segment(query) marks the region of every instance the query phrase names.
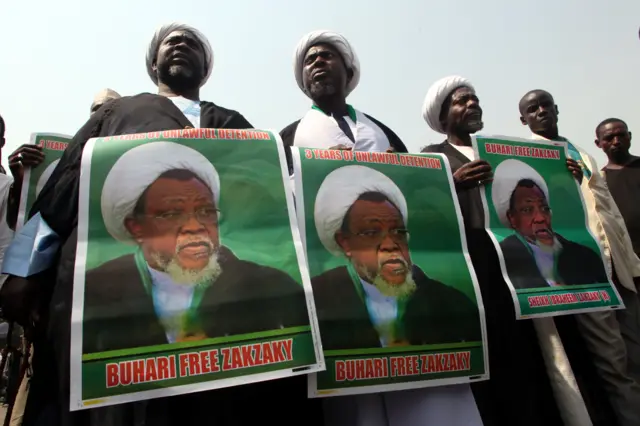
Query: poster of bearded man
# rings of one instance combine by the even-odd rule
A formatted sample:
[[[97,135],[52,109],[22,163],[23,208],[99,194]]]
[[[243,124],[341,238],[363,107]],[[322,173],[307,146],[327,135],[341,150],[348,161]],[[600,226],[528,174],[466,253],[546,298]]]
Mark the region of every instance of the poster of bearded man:
[[[293,148],[296,205],[299,225],[307,256],[327,371],[309,375],[309,397],[319,397],[380,392],[463,383],[488,378],[484,312],[475,274],[468,254],[460,212],[447,159],[439,154],[405,154]]]
[[[71,347],[71,409],[81,409],[238,385],[318,371],[324,367],[319,343],[310,282],[295,218],[284,151],[277,137],[271,131],[245,130],[188,129],[91,139],[83,151],[79,206],[78,241],[74,283]]]
[[[483,202],[485,226],[496,248],[504,278],[511,291],[515,306],[516,318],[522,319],[614,309],[623,305],[615,287],[611,283],[600,245],[591,233],[579,183],[567,168],[568,147],[566,142],[551,142],[499,136],[476,136],[473,141],[476,158],[489,162],[493,172],[493,180],[477,186]]]

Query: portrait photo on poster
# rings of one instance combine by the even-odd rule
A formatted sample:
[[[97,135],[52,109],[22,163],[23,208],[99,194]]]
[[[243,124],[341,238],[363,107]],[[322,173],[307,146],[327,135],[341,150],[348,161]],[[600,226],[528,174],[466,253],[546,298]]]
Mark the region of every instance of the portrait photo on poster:
[[[493,180],[480,188],[484,209],[485,226],[497,250],[504,278],[511,291],[516,309],[516,316],[521,319],[614,309],[623,305],[615,287],[611,283],[601,247],[589,228],[580,183],[567,168],[567,143],[514,138],[501,136],[475,136],[473,143],[477,157],[488,162],[493,170]],[[585,173],[581,179],[588,179]]]
[[[236,385],[317,371],[324,368],[313,310],[313,298],[299,233],[290,215],[293,210],[283,150],[272,131],[252,130],[237,134],[215,129],[195,129],[96,139],[89,141],[83,155],[72,329],[72,407],[79,409]]]
[[[452,190],[452,179],[446,158],[438,154],[404,154],[293,148],[296,208],[310,274],[327,371],[309,375],[309,397],[319,397],[379,392],[468,382],[487,378],[484,313],[474,271],[467,251],[457,199]],[[419,181],[430,181],[428,186],[414,184]]]

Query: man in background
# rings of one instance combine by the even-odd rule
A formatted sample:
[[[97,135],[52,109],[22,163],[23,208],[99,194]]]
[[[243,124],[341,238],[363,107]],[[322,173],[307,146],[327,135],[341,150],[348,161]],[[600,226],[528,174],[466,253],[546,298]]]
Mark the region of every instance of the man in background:
[[[121,98],[120,94],[111,89],[107,88],[98,92],[95,96],[90,108],[90,114],[92,115],[99,109],[107,102],[111,100]]]
[[[602,177],[598,172],[595,160],[586,152],[559,134],[558,119],[559,110],[552,95],[544,90],[536,89],[526,93],[519,102],[520,122],[531,130],[533,139],[567,142],[569,156],[580,164],[584,176],[580,186],[591,232],[598,240],[605,254],[605,264],[625,305],[631,309],[574,315],[592,357],[592,361],[606,390],[620,425],[636,425],[640,423],[640,412],[636,409],[640,405],[639,368],[638,337],[640,329],[636,312],[638,301],[634,278],[640,276],[640,261],[635,254],[623,219]],[[584,360],[584,355],[576,354],[575,361],[581,364]],[[633,330],[627,333],[622,334],[622,330]]]

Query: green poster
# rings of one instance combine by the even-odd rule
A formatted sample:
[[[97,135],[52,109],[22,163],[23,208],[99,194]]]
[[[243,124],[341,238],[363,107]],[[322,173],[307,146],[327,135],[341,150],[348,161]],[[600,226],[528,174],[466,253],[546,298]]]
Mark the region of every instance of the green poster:
[[[604,264],[601,248],[587,226],[587,217],[579,184],[567,168],[567,144],[563,142],[548,142],[514,138],[477,136],[473,141],[477,158],[485,160],[491,165],[494,174],[493,181],[483,186],[482,197],[485,210],[485,224],[498,252],[504,278],[510,288],[516,307],[516,316],[520,319],[594,311],[623,307],[616,289],[611,284]]]
[[[436,154],[417,155],[299,148],[293,150],[296,204],[300,230],[305,246],[327,371],[310,375],[309,396],[316,397],[368,393],[461,383],[488,378],[483,307],[473,268],[467,251],[457,199],[452,189],[452,178],[446,157]]]
[[[73,301],[71,363],[71,410],[81,409],[237,385],[323,370],[322,354],[316,341],[317,321],[309,312],[313,312],[313,298],[297,226],[281,142],[272,132],[257,130],[189,129],[91,139],[83,151],[79,204],[78,240]]]
[[[67,135],[52,133],[31,133],[30,143],[42,147],[45,157],[43,162],[36,167],[32,168],[26,168],[24,173],[17,224],[18,229],[24,224],[31,208],[36,198],[53,172],[72,137]]]

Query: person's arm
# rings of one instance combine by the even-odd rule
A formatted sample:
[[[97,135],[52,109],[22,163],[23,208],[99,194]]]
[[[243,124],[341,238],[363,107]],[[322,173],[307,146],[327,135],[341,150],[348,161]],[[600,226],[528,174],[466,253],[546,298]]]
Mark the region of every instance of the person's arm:
[[[255,127],[250,123],[248,121],[243,115],[239,113],[235,113],[224,123],[223,128],[232,129],[251,129]]]
[[[10,190],[8,201],[8,206],[6,216],[7,223],[11,229],[15,229],[19,208],[25,169],[35,167],[41,164],[45,157],[43,152],[42,147],[32,144],[23,144],[8,157],[9,167],[14,180]]]

